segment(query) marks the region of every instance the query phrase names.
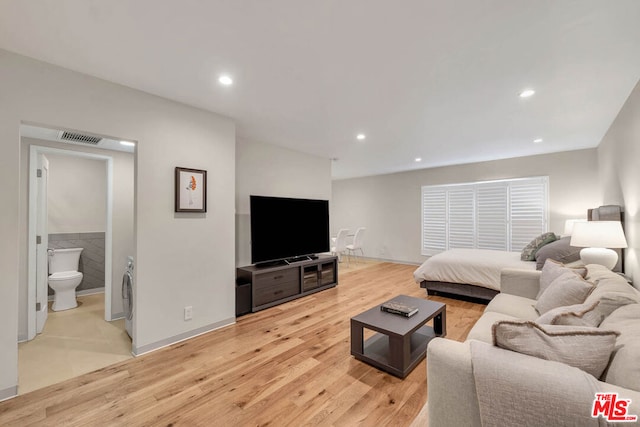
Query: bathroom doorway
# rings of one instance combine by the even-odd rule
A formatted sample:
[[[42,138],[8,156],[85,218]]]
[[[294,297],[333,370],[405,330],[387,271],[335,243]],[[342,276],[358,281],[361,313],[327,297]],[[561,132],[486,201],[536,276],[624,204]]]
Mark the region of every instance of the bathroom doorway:
[[[109,321],[113,320],[112,311],[112,288],[113,284],[112,261],[112,250],[113,160],[110,156],[42,146],[30,145],[29,201],[28,289],[27,310],[28,340],[35,338],[36,334],[41,332],[47,319],[48,307],[47,264],[49,244],[48,215],[47,203],[49,182],[49,162],[47,156],[68,156],[95,160],[106,163],[106,222],[104,229],[104,320]]]
[[[19,394],[45,386],[131,358],[132,341],[126,331],[120,279],[125,271],[128,257],[135,255],[134,230],[135,148],[114,151],[110,148],[67,143],[59,140],[59,134],[70,132],[22,124],[21,139],[23,178],[28,219],[24,235],[27,243],[23,258],[25,267],[24,293],[20,295],[19,348]],[[84,273],[82,281],[74,291],[78,306],[64,311],[54,311],[52,305],[53,293],[50,284],[47,249],[59,250],[72,247],[84,248],[76,271]],[[121,144],[118,140],[102,138],[112,144]],[[61,197],[61,187],[66,189]]]

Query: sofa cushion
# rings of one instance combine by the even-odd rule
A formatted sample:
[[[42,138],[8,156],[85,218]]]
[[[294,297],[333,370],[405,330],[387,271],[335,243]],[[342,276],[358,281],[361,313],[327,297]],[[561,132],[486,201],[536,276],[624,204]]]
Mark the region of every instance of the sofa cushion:
[[[541,315],[557,307],[579,304],[583,303],[587,297],[594,289],[594,285],[571,271],[566,271],[551,282],[551,283],[539,297],[535,305],[536,309]]]
[[[595,310],[604,319],[620,307],[630,304],[640,303],[640,292],[632,286],[621,276],[600,265],[591,264],[587,266],[587,280],[597,285],[592,293],[585,299],[585,304],[590,304],[597,301],[599,303]]]
[[[519,321],[520,319],[503,313],[495,312],[485,312],[474,325],[465,340],[476,340],[491,344],[493,343],[492,330],[493,324],[499,321]]]
[[[574,262],[580,259],[580,248],[570,246],[570,241],[571,237],[564,237],[539,248],[535,255],[536,265],[537,270],[541,270],[545,263],[546,259],[551,259],[565,264]]]
[[[595,264],[589,264],[585,266],[586,271],[585,278],[589,281],[597,285],[598,285],[600,281],[607,280],[607,281],[611,280],[622,285],[624,284],[628,284],[624,277],[620,275],[601,265]]]
[[[599,301],[596,301],[590,304],[585,303],[567,306],[558,307],[548,311],[539,317],[535,322],[539,324],[578,326],[586,326],[595,327],[599,326],[604,317],[600,313],[596,311]]]
[[[485,313],[492,312],[502,313],[518,319],[527,320],[536,320],[539,316],[534,307],[536,300],[510,294],[500,293],[494,297],[485,309]]]
[[[638,391],[640,391],[640,344],[640,304],[629,304],[616,310],[602,322],[600,329],[614,329],[620,331],[620,335],[617,339],[616,344],[616,348],[611,358],[608,368],[602,378],[605,382],[613,384]]]
[[[586,265],[586,272],[585,279],[596,285],[596,290],[594,290],[594,297],[607,292],[616,292],[628,294],[631,296],[640,300],[640,292],[627,282],[625,278],[603,266],[592,264]]]
[[[606,368],[615,345],[619,332],[597,328],[559,325],[542,325],[529,321],[498,321],[492,327],[493,342],[496,346],[543,359],[560,362],[580,369],[594,376],[599,378]]]
[[[585,278],[587,272],[586,268],[570,268],[561,263],[551,259],[547,259],[541,271],[540,282],[540,288],[536,299],[538,299],[554,280],[565,272],[572,272]]]
[[[552,232],[548,232],[540,235],[535,238],[528,244],[524,248],[521,253],[521,261],[534,261],[536,253],[539,249],[548,244],[556,240],[557,240],[557,236]]]

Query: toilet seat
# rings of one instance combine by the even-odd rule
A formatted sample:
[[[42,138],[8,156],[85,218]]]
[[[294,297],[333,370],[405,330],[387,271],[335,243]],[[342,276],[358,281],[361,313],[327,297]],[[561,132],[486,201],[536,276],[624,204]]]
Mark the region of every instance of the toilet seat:
[[[81,272],[73,271],[65,271],[63,272],[57,272],[52,274],[48,277],[50,281],[74,279],[83,277]]]

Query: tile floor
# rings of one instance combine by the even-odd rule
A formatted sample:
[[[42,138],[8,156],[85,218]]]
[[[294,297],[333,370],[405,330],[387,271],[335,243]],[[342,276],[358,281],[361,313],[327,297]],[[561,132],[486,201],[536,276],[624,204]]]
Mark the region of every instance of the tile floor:
[[[19,344],[19,376],[18,393],[23,394],[131,358],[131,341],[124,328],[124,319],[108,322],[104,320],[104,293],[78,297],[79,306],[71,310],[56,312],[49,309],[48,319],[42,332],[33,340]]]

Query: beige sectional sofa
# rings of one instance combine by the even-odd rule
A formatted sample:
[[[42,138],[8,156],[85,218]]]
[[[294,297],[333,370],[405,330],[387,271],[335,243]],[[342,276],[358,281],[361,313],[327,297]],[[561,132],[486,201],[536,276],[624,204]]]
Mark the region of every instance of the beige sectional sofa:
[[[441,338],[431,340],[427,352],[428,411],[429,427],[450,426],[539,426],[562,425],[589,426],[607,425],[601,410],[598,418],[591,417],[596,393],[618,393],[618,399],[631,399],[626,405],[626,414],[640,416],[640,293],[621,276],[597,265],[587,265],[585,279],[594,285],[581,307],[590,306],[592,316],[597,308],[602,309],[596,326],[552,326],[535,323],[542,315],[536,310],[544,271],[504,270],[501,276],[501,292],[488,305],[483,315],[473,327],[464,343]],[[522,344],[518,331],[507,329],[515,325],[535,334],[533,343],[527,351],[514,351],[494,345],[494,331],[505,340]],[[583,370],[581,363],[591,363],[591,358],[601,357],[604,351],[604,373],[589,374]],[[556,361],[555,346],[563,348],[573,339],[586,340],[566,354]],[[541,332],[572,330],[579,332],[548,336]],[[612,339],[610,348],[597,339]],[[563,324],[573,324],[562,314]],[[539,353],[535,357],[526,353],[530,350]],[[571,311],[564,306],[555,311]],[[578,313],[580,322],[585,313]],[[599,335],[594,342],[591,335]]]

